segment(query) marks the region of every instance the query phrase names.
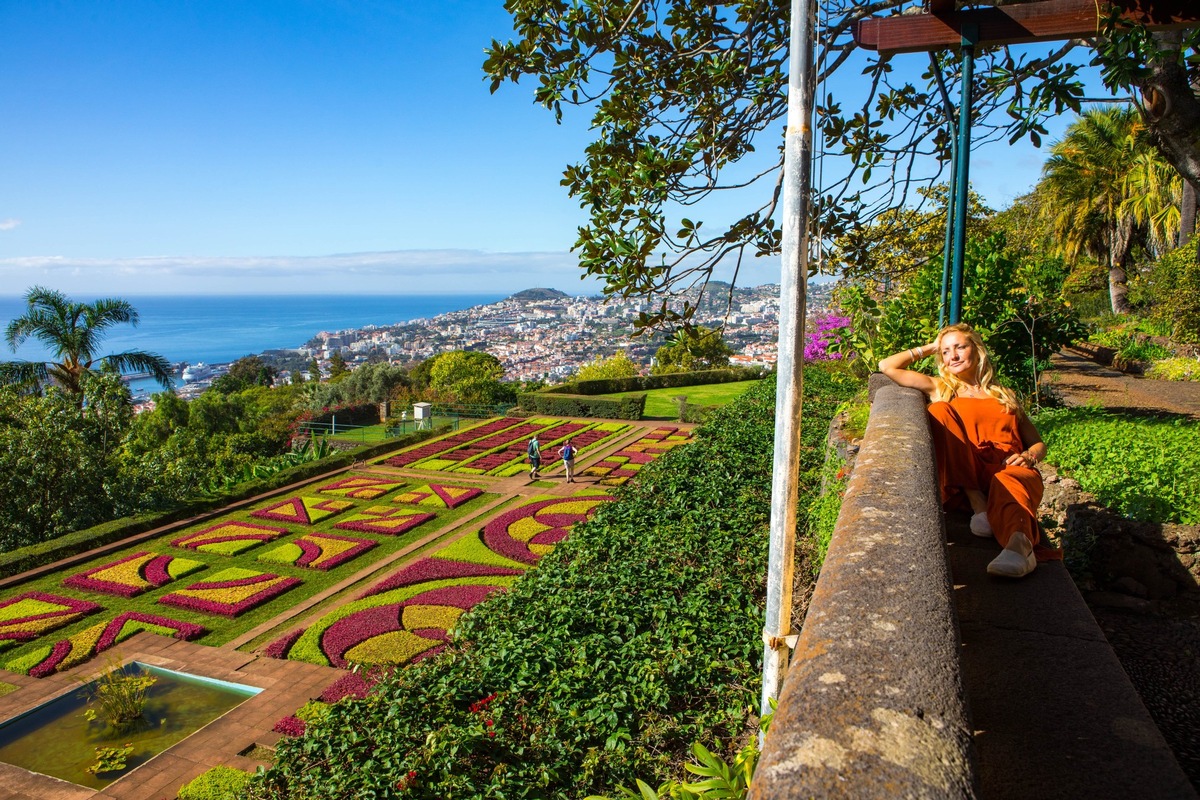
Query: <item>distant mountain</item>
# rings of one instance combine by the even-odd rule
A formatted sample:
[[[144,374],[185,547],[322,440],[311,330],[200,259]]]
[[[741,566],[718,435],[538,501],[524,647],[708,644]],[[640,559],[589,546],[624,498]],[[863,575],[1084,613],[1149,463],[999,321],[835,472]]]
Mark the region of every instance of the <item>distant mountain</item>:
[[[509,299],[528,302],[539,301],[566,299],[571,296],[559,290],[547,288],[534,288],[521,291],[512,295]]]

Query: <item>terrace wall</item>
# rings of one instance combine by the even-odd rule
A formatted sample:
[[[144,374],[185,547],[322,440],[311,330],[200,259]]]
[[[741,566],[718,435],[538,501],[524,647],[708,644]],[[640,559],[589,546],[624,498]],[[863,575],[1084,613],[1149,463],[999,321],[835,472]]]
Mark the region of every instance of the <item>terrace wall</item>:
[[[872,378],[873,402],[869,423],[750,794],[754,800],[830,797],[1025,798],[1043,796],[1103,798],[1196,796],[1060,561],[1043,563],[1034,574],[1015,583],[987,577],[984,567],[997,551],[996,542],[971,536],[962,520],[943,523],[923,395],[877,375]]]

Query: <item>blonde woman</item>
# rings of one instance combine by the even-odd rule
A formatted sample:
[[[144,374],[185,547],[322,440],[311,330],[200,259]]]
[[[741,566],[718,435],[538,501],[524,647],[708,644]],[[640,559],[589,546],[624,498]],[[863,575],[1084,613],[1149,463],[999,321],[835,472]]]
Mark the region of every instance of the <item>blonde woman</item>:
[[[943,505],[948,509],[969,507],[973,514],[970,524],[971,532],[982,537],[994,536],[1004,549],[987,567],[988,574],[1014,578],[1024,577],[1036,568],[1035,546],[1039,538],[1036,514],[1045,487],[1036,466],[1045,456],[1047,448],[1033,424],[1022,411],[1013,392],[994,382],[994,371],[986,349],[978,334],[966,323],[943,327],[934,342],[897,353],[879,362],[879,370],[900,385],[918,389],[930,398],[929,410]],[[931,353],[935,359],[938,374],[935,378],[908,368]]]

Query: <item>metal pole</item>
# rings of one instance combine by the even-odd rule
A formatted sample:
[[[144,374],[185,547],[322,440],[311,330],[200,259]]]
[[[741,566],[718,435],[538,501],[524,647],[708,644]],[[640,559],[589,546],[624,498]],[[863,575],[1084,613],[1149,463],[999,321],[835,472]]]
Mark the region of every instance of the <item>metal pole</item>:
[[[961,31],[962,43],[962,71],[960,112],[958,130],[958,167],[955,178],[954,245],[953,272],[950,311],[950,324],[957,324],[961,319],[967,207],[969,182],[969,158],[970,154],[972,87],[975,45],[979,38],[977,25],[964,24]]]
[[[956,177],[958,160],[957,135],[953,114],[953,109],[937,58],[931,52],[929,56],[933,73],[936,78],[950,134],[951,159],[949,184],[945,201],[946,213],[946,221],[943,254],[943,268],[939,299],[939,316],[938,329],[946,325],[947,305],[952,257],[954,221],[954,200],[956,188]]]
[[[808,225],[812,159],[812,118],[815,86],[814,37],[816,4],[814,0],[792,0],[788,111],[785,147],[782,229],[782,266],[777,363],[778,376],[771,502],[769,563],[768,567],[761,714],[769,714],[771,701],[778,696],[788,663],[800,452],[803,345],[808,265]]]

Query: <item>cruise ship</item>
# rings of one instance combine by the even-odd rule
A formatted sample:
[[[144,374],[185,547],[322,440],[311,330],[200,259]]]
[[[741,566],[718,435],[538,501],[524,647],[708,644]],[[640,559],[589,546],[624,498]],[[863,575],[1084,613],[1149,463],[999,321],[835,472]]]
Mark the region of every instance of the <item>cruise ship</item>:
[[[186,383],[199,381],[212,376],[216,370],[203,362],[199,362],[194,365],[190,365],[183,370],[182,375],[182,380]]]

